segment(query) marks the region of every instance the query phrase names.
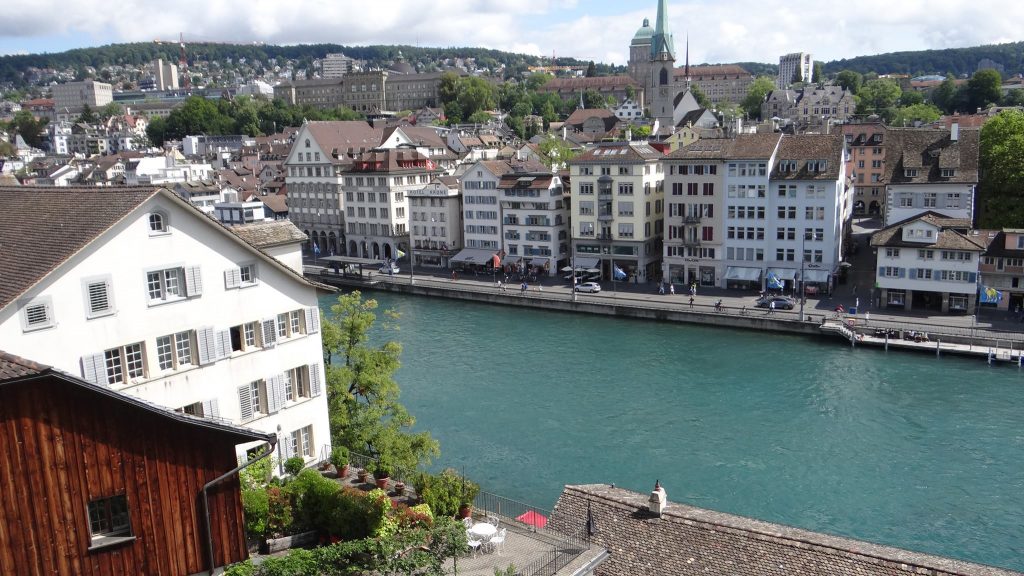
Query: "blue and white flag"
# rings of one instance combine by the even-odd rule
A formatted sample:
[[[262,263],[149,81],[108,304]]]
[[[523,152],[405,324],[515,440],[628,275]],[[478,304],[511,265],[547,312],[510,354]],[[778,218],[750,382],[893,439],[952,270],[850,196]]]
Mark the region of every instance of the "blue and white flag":
[[[773,272],[769,272],[766,277],[766,284],[768,289],[774,289],[779,290],[784,288],[784,284],[782,280]]]
[[[396,249],[396,260],[402,258],[406,256],[406,253],[398,249]]]
[[[1002,300],[1003,294],[994,288],[981,285],[980,290],[979,302],[983,304],[997,304]]]
[[[315,255],[319,255],[320,253],[320,249],[317,243],[315,242],[313,242],[313,252]]]
[[[624,271],[615,264],[613,267],[613,276],[615,280],[624,280],[628,277],[625,271]]]

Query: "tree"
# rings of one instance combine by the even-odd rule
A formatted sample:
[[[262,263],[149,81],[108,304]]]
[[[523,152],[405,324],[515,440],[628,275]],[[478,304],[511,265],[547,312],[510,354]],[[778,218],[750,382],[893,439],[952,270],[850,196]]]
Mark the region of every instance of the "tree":
[[[823,84],[825,77],[823,69],[823,63],[819,61],[814,61],[813,67],[812,82],[816,84]]]
[[[594,109],[605,108],[607,104],[604,97],[598,92],[594,90],[588,90],[584,92],[583,97],[584,108],[589,109]]]
[[[927,104],[922,102],[898,108],[889,120],[889,124],[893,126],[914,126],[916,122],[928,123],[937,121],[941,116],[941,112],[938,108],[931,104]]]
[[[587,67],[585,74],[586,77],[592,77],[596,76],[596,69],[594,61],[590,61]]]
[[[712,103],[702,90],[697,84],[693,84],[690,88],[691,93],[702,108],[708,109],[712,108]]]
[[[890,119],[902,94],[902,90],[896,81],[888,79],[879,79],[866,82],[858,93],[859,102],[857,110],[857,114],[877,114],[887,121]]]
[[[1008,92],[1003,98],[1001,105],[1011,107],[1018,106],[1024,106],[1024,89],[1016,88],[1008,91]]]
[[[151,144],[160,147],[166,141],[167,127],[167,120],[163,117],[158,116],[149,120],[146,130],[146,134]]]
[[[925,100],[923,95],[919,92],[913,91],[902,92],[899,101],[899,107],[906,107],[924,103]]]
[[[438,89],[438,93],[441,105],[446,106],[455,101],[458,95],[458,88],[459,76],[453,72],[445,72],[441,75]]]
[[[980,161],[983,177],[979,190],[979,227],[994,229],[1005,227],[1018,227],[1024,219],[1024,112],[1017,110],[1005,110],[985,123],[980,132]]]
[[[332,317],[324,318],[322,334],[327,373],[328,401],[332,443],[375,458],[394,469],[412,470],[439,454],[439,444],[427,432],[411,433],[415,420],[399,401],[400,389],[393,376],[399,365],[401,344],[388,340],[378,347],[369,346],[370,333],[377,321],[377,301],[372,299],[364,300],[359,290],[340,296],[331,309]],[[384,329],[393,328],[399,314],[386,309]],[[336,354],[338,363],[332,362]]]
[[[82,110],[80,114],[76,120],[76,123],[93,124],[97,123],[98,119],[96,115],[91,108],[87,103],[83,105]]]
[[[625,94],[628,100],[634,100],[636,96],[635,88],[631,85],[627,85],[625,89]]]
[[[110,118],[124,114],[124,108],[118,102],[110,102],[99,109],[98,116],[101,121],[105,121]]]
[[[958,88],[955,78],[951,75],[947,75],[946,79],[937,87],[931,92],[931,102],[945,113],[951,113],[955,110],[957,98]]]
[[[552,137],[548,137],[539,143],[539,148],[543,156],[551,161],[561,166],[566,164],[578,154],[564,141],[558,138]]]
[[[997,103],[1002,99],[1002,94],[1001,90],[1002,80],[1000,73],[992,69],[984,69],[976,72],[967,83],[968,102],[968,112],[986,108],[990,105]]]
[[[29,110],[22,110],[16,113],[10,124],[11,128],[15,134],[20,135],[29,146],[39,148],[42,144],[42,135],[45,127],[48,122],[48,119],[37,120]]]
[[[863,76],[859,73],[848,70],[843,70],[836,75],[836,83],[856,96],[863,83]]]
[[[748,118],[761,118],[761,106],[768,94],[775,89],[775,84],[772,78],[765,76],[760,76],[751,83],[746,96],[743,100],[740,105]]]

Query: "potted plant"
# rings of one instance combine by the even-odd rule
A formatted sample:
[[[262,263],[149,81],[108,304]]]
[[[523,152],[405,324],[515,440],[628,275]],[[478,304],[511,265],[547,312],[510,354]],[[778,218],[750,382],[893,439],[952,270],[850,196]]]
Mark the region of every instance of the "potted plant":
[[[374,474],[377,487],[385,491],[391,475],[391,466],[390,466],[382,462],[377,464]]]
[[[394,490],[395,494],[399,496],[404,495],[406,487],[405,482],[398,480],[394,486]]]
[[[376,471],[376,464],[374,461],[370,461],[361,469],[359,471],[357,475],[358,476],[358,480],[361,484],[366,483],[370,475]]]
[[[343,446],[335,446],[332,450],[329,462],[335,466],[339,477],[343,478],[347,477],[349,465],[349,452],[347,448]]]

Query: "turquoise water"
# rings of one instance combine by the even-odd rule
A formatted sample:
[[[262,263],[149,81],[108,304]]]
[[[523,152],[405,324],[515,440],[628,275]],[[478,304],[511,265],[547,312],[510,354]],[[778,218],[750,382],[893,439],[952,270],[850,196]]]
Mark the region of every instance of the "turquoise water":
[[[371,292],[382,304],[402,312],[400,331],[389,335],[404,344],[403,365],[397,376],[403,390],[402,400],[418,420],[417,428],[429,430],[441,442],[442,456],[436,464],[463,469],[489,492],[551,508],[565,483],[611,483],[646,493],[659,478],[671,500],[813,530],[1024,571],[1024,453],[1024,373],[1008,366],[989,367],[980,360],[851,348],[838,341],[547,312]]]

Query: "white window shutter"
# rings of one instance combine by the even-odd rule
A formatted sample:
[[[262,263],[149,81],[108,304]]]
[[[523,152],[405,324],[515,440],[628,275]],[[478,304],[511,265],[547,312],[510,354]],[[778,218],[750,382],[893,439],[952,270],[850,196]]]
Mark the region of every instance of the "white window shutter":
[[[277,338],[276,321],[275,319],[262,320],[263,348],[270,348],[275,346]]]
[[[105,360],[104,355],[102,353],[84,356],[81,358],[83,377],[85,380],[94,384],[106,385]]]
[[[241,283],[241,278],[240,269],[236,268],[232,268],[224,271],[225,283],[225,288],[228,289],[238,288]]]
[[[314,334],[320,332],[320,320],[319,309],[316,307],[309,307],[305,309],[305,316],[306,334]]]
[[[186,267],[184,270],[186,290],[186,296],[190,297],[194,296],[198,296],[202,294],[202,283],[200,269],[197,265],[192,267]]]
[[[294,455],[292,448],[292,433],[288,433],[281,441],[283,444],[283,456],[286,460]]]
[[[279,411],[283,402],[284,394],[283,396],[282,384],[280,375],[275,375],[266,379],[266,386],[268,401],[268,413],[273,414]]]
[[[322,391],[319,367],[319,364],[312,364],[307,366],[310,380],[310,393],[311,397],[318,397]]]
[[[204,417],[210,418],[214,418],[219,417],[219,411],[218,400],[215,398],[211,399],[202,401],[202,405]]]
[[[206,365],[215,362],[217,358],[217,345],[215,332],[212,327],[203,327],[196,330],[199,359],[199,365]]]
[[[230,329],[216,332],[216,361],[230,356],[232,352],[231,336]]]
[[[247,421],[253,419],[253,413],[252,398],[249,385],[238,386],[237,392],[238,391],[240,406],[241,421]]]

